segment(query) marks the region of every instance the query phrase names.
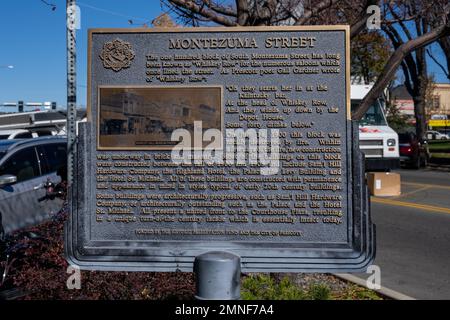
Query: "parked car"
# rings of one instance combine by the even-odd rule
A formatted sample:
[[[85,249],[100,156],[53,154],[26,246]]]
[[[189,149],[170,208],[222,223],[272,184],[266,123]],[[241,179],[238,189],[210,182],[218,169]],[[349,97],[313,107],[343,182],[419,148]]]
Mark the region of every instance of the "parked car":
[[[33,130],[19,129],[15,129],[13,130],[0,130],[0,140],[23,139],[35,138],[39,137],[48,136],[52,136],[57,134],[56,130],[45,129]]]
[[[45,198],[47,192],[45,188],[49,181],[56,183],[62,182],[57,173],[67,169],[67,139],[63,137],[42,137],[33,139],[19,140],[0,140],[0,233],[6,234],[25,227],[35,225],[47,219],[62,207],[63,201],[59,199],[41,201]]]
[[[431,130],[426,132],[426,137],[431,140],[431,139],[436,140],[446,140],[450,139],[450,136],[447,134],[436,131],[433,131]]]
[[[399,144],[400,160],[401,164],[415,169],[419,169],[421,167],[425,167],[430,157],[430,153],[428,147],[427,141],[425,140],[420,141],[417,136],[413,133],[399,133]]]
[[[433,120],[448,120],[448,116],[447,115],[435,114],[436,115],[431,115],[430,119]]]

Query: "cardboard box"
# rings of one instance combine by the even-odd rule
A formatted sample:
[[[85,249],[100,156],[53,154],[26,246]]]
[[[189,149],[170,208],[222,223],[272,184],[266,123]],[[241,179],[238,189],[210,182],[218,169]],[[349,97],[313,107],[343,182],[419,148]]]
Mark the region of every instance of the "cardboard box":
[[[367,172],[367,182],[369,190],[371,195],[376,196],[397,196],[401,194],[401,183],[400,174],[396,173],[388,172]]]

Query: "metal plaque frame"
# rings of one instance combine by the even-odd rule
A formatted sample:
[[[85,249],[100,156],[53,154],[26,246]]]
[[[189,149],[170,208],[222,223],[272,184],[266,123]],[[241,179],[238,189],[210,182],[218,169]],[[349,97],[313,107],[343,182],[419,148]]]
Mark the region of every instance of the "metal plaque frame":
[[[96,126],[89,117],[87,123],[80,124],[76,158],[76,165],[73,190],[69,196],[70,212],[65,231],[65,249],[67,261],[84,269],[94,270],[135,271],[191,271],[195,257],[210,251],[226,251],[237,255],[241,258],[242,272],[363,272],[375,257],[375,226],[371,223],[369,198],[365,182],[364,157],[359,149],[358,138],[358,124],[350,121],[350,105],[349,26],[308,26],[306,27],[266,27],[143,29],[98,29],[89,31],[88,78],[88,116],[91,111],[91,100],[92,88],[91,59],[92,35],[98,33],[124,34],[122,33],[207,32],[263,32],[271,30],[282,31],[341,31],[345,33],[346,49],[345,91],[347,106],[347,116],[345,133],[348,182],[348,213],[347,241],[331,243],[293,242],[279,243],[259,241],[165,241],[141,240],[143,241],[92,240],[90,226],[90,216],[94,214],[90,205],[94,200],[95,188],[93,164],[97,150]]]

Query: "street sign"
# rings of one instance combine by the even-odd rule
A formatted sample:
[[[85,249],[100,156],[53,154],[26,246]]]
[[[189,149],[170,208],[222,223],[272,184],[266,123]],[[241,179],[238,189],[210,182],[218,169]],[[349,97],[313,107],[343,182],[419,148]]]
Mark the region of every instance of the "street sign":
[[[449,127],[450,125],[450,120],[429,120],[428,123],[429,126],[432,127]]]

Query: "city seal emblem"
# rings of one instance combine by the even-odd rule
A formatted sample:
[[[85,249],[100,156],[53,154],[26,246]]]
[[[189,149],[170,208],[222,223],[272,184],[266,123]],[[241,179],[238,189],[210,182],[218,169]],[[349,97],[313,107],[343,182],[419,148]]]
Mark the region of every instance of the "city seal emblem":
[[[125,68],[130,67],[131,63],[135,56],[135,54],[130,43],[124,41],[119,39],[113,40],[115,41],[107,42],[103,45],[103,49],[100,55],[101,60],[102,59],[104,67],[108,69],[111,69],[117,72]]]

